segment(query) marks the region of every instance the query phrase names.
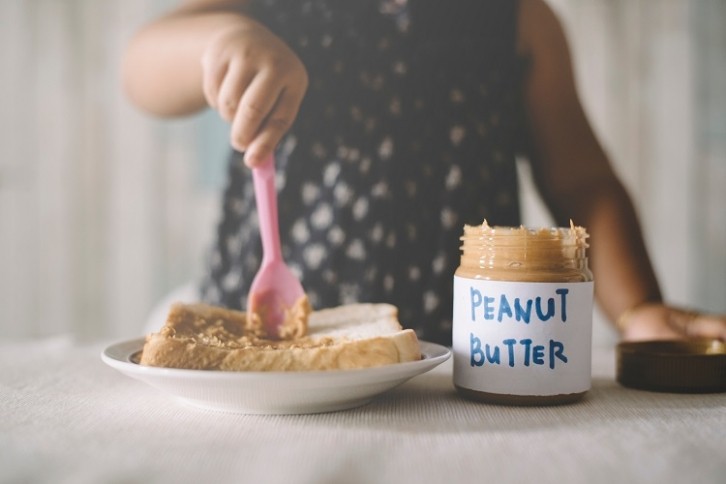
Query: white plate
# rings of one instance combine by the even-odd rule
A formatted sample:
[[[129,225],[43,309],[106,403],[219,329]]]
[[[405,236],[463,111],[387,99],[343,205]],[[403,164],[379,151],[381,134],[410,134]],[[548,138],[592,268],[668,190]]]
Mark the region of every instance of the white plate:
[[[364,369],[297,372],[234,372],[176,369],[141,366],[133,358],[143,349],[144,339],[136,339],[111,345],[103,351],[101,357],[104,362],[128,376],[135,378],[172,395],[191,405],[214,410],[250,414],[301,414],[327,412],[353,408],[370,402],[374,397],[403,383],[414,376],[427,372],[448,359],[452,353],[446,347],[428,342],[420,342],[423,358],[417,361]]]

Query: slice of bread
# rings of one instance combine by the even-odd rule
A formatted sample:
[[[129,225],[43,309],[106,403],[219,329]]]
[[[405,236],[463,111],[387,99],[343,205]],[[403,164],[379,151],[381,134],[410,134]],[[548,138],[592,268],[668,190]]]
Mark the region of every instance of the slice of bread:
[[[140,361],[141,365],[175,368],[233,371],[297,371],[365,368],[421,359],[419,343],[413,330],[403,329],[397,319],[397,307],[387,304],[354,304],[312,312],[309,318],[307,336],[293,340],[270,341],[245,333],[246,315],[242,312],[201,304],[175,304],[170,311],[165,325],[159,333],[153,333],[147,336]]]

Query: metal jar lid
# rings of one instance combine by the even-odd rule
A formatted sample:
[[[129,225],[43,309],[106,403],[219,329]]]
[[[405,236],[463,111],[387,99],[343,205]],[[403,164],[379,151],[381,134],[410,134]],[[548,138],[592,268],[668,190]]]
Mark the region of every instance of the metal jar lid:
[[[726,391],[726,345],[723,341],[707,339],[682,341],[674,340],[631,342],[623,342],[617,345],[617,371],[616,378],[619,383],[627,387],[659,392],[688,393],[713,393]]]

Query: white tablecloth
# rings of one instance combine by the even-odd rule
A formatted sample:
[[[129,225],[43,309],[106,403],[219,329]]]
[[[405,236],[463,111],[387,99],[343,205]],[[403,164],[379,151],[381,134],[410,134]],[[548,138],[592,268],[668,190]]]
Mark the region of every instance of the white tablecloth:
[[[651,393],[621,388],[614,380],[614,355],[612,349],[595,349],[593,365],[593,389],[582,403],[563,407],[519,408],[484,405],[459,399],[452,386],[450,361],[429,373],[416,378],[359,409],[327,414],[300,416],[254,416],[217,413],[188,407],[140,382],[127,377],[104,365],[98,357],[105,344],[77,344],[66,338],[20,343],[0,343],[0,482],[100,483],[105,482],[240,482],[264,483],[453,482],[482,483],[505,482],[569,483],[626,482],[681,483],[726,483],[726,395],[684,395]]]

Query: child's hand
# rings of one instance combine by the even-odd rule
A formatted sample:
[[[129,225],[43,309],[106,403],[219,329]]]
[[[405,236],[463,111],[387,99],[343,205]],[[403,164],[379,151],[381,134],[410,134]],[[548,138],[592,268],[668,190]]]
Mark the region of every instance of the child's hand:
[[[673,307],[658,303],[649,303],[638,306],[625,314],[618,323],[624,340],[676,339],[691,338],[713,338],[726,341],[726,315],[701,313],[696,311],[691,311]]]
[[[222,118],[232,123],[230,141],[234,148],[245,153],[245,163],[251,167],[257,166],[271,154],[282,137],[293,123],[308,84],[307,72],[301,61],[285,43],[259,24],[251,23],[245,26],[226,30],[215,37],[206,48],[202,57],[203,83],[204,94],[208,104],[219,112]]]

